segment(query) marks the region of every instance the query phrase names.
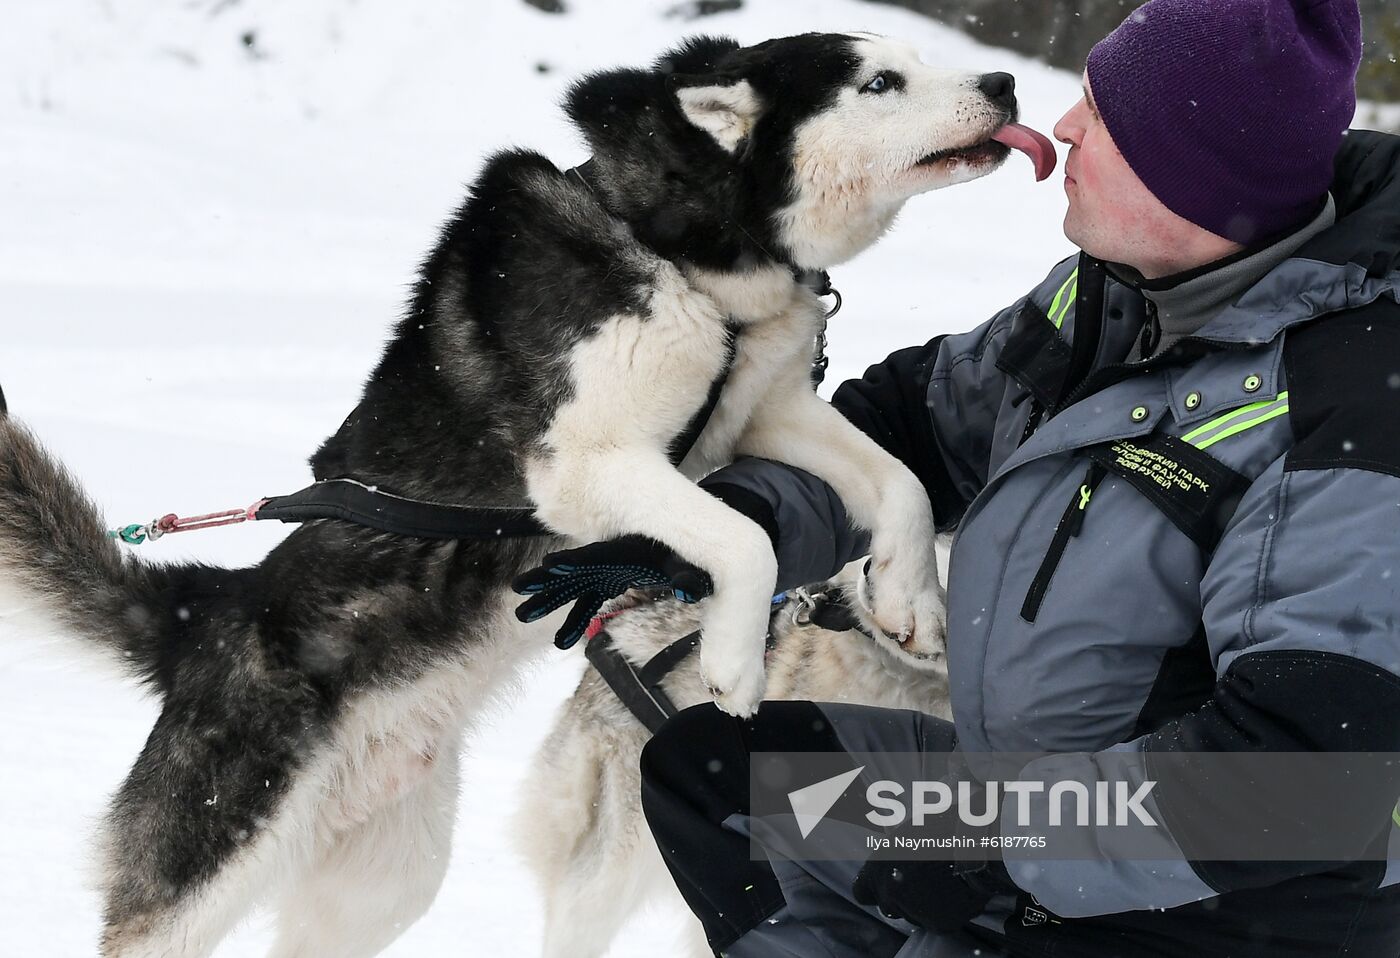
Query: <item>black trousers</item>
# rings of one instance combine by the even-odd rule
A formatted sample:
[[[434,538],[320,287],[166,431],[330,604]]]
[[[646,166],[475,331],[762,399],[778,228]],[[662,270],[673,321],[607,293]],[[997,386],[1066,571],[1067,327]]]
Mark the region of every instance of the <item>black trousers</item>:
[[[915,712],[799,702],[766,702],[752,721],[740,721],[708,705],[687,710],[663,726],[642,754],[643,806],[661,852],[686,902],[704,925],[711,948],[731,958],[754,956],[857,956],[873,958],[898,955],[923,933],[906,922],[886,918],[850,899],[850,887],[861,862],[752,861],[747,830],[750,755],[757,752],[950,751],[955,741],[950,723]],[[939,958],[999,955],[992,933],[972,931],[965,935],[946,936]]]
[[[901,958],[1182,958],[1282,958],[1328,956],[1395,958],[1400,955],[1400,886],[1377,889],[1384,863],[1361,863],[1259,889],[1236,891],[1178,908],[1048,922],[1030,920],[1034,904],[1029,895],[1000,903],[1000,911],[953,936],[932,935],[853,903],[848,890],[860,863],[795,863],[782,859],[752,861],[748,835],[750,754],[757,752],[914,752],[952,749],[955,741],[951,725],[936,718],[905,711],[802,702],[766,702],[752,720],[740,721],[708,705],[687,710],[663,726],[644,751],[641,760],[643,808],[663,857],[689,907],[703,923],[711,948],[729,958],[877,958],[897,955]]]

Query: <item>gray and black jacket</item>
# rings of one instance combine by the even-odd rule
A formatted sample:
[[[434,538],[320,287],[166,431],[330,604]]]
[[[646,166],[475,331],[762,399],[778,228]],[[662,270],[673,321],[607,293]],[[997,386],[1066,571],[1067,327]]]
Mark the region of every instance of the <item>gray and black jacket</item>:
[[[1104,750],[1400,752],[1400,138],[1353,131],[1340,154],[1333,191],[1338,219],[1193,335],[1143,362],[1124,362],[1145,323],[1145,298],[1086,255],[1059,264],[1037,288],[979,328],[900,351],[836,391],[832,404],[922,478],[942,530],[956,529],[949,583],[949,670],[959,747],[966,750],[1071,753],[1061,768],[1091,777]],[[1361,908],[1377,889],[1400,882],[1400,861],[1340,864],[1203,862],[1191,848],[1191,815],[1247,826],[1272,795],[1213,805],[1210,796],[1161,794],[1158,811],[1176,840],[1176,862],[1078,862],[1044,870],[1008,862],[1016,882],[1061,916],[1098,916],[1266,893],[1271,909],[1306,908],[1337,894]],[[825,578],[861,548],[837,497],[814,477],[775,463],[746,459],[705,480],[768,503],[784,586]],[[1358,827],[1380,835],[1391,820],[1390,806],[1364,810],[1339,802]]]

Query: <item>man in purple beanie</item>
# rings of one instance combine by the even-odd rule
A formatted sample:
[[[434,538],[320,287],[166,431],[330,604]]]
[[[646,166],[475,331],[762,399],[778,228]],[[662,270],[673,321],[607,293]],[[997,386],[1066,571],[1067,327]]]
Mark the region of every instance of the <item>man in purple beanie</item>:
[[[726,716],[710,705],[684,711],[663,726],[643,754],[643,804],[662,855],[716,952],[731,958],[896,956],[1400,956],[1400,763],[1389,763],[1372,777],[1313,770],[1278,778],[1248,760],[1299,755],[1400,754],[1400,137],[1348,130],[1362,38],[1356,0],[1152,0],[1133,13],[1088,56],[1083,95],[1055,129],[1068,148],[1066,234],[1083,251],[971,333],[909,347],[843,385],[832,404],[907,464],[923,481],[941,529],[959,532],[950,557],[947,663],[953,718],[808,702],[767,702],[751,721]],[[964,812],[992,809],[969,861],[923,857],[899,849],[912,834],[887,819],[889,841],[864,862],[777,854],[779,841],[838,840],[848,808],[866,809],[862,786],[847,788],[828,817],[796,816],[813,780],[777,767],[758,773],[757,752],[862,753],[851,775],[874,779],[870,756],[1051,753],[1014,767],[1020,783],[1079,786],[1099,804],[1088,830],[1090,854],[1038,860],[1029,849],[1055,818],[1047,788],[1005,795],[999,804],[989,775],[911,836],[927,843],[963,835]],[[776,463],[746,459],[707,478],[703,484],[769,530],[785,587],[823,580],[864,549],[838,499],[815,477]],[[1174,757],[1195,777],[1163,777],[1137,807],[1151,820],[1150,855],[1126,846],[1134,830],[1110,827],[1134,802],[1093,790],[1110,768],[1166,768]],[[751,804],[762,785],[791,797],[796,818],[801,835]],[[1221,854],[1224,838],[1263,842],[1258,854]]]

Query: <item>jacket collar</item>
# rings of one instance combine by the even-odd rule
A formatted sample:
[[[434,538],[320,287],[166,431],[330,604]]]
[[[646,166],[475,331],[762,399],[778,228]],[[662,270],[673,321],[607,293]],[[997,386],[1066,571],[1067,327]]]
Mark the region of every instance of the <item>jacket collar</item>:
[[[1331,190],[1337,206],[1337,222],[1268,273],[1237,300],[1180,345],[1192,358],[1174,364],[1169,358],[1154,360],[1155,374],[1129,377],[1081,400],[1047,421],[997,469],[998,476],[1021,464],[1073,448],[1147,435],[1170,413],[1180,426],[1198,423],[1236,407],[1276,396],[1285,387],[1282,360],[1285,330],[1329,314],[1364,306],[1385,295],[1400,302],[1400,136],[1355,132],[1349,135],[1337,162],[1338,173]],[[1034,335],[1053,328],[1038,310],[1024,309],[1014,331],[1033,334],[1023,344],[1040,347],[1011,352],[999,365],[1015,373],[1037,397],[1057,391],[1068,349],[1059,334]],[[1142,297],[1140,292],[1110,277],[1109,298]],[[1132,411],[1141,405],[1148,412],[1142,422],[1132,422]],[[1195,393],[1200,397],[1189,409],[1186,402]],[[1074,316],[1074,328],[1089,318]]]
[[[1226,346],[1257,345],[1270,342],[1288,328],[1331,313],[1367,304],[1384,294],[1400,299],[1400,136],[1364,131],[1350,131],[1337,157],[1335,176],[1329,191],[1335,206],[1335,223],[1313,235],[1288,258],[1270,268],[1237,299],[1194,332],[1191,338]],[[1141,295],[1135,284],[1110,274],[1111,280]]]
[[[1237,301],[1200,329],[1193,337],[1209,343],[1229,345],[1255,345],[1270,342],[1286,329],[1331,313],[1365,305],[1386,294],[1400,301],[1400,269],[1380,277],[1369,275],[1364,267],[1354,263],[1336,264],[1296,257],[1286,261],[1256,284]]]
[[[1196,337],[1209,342],[1232,344],[1268,343],[1288,328],[1334,312],[1365,305],[1386,294],[1400,301],[1400,137],[1367,131],[1350,131],[1338,154],[1334,179],[1330,191],[1336,202],[1337,222],[1311,239],[1290,258],[1272,270],[1237,301],[1196,333]]]
[[[1189,363],[1165,369],[1166,405],[1178,425],[1186,426],[1201,422],[1240,406],[1277,396],[1284,387],[1282,367],[1285,336],[1277,336],[1267,343],[1247,349],[1223,349],[1210,352]]]

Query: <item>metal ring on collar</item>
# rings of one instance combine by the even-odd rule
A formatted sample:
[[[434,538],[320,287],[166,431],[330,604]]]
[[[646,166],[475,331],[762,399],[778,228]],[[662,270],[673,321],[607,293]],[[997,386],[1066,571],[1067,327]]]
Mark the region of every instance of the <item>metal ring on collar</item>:
[[[828,320],[840,312],[843,304],[843,299],[839,291],[835,287],[830,287],[829,292],[835,298],[835,302],[832,308],[825,313]]]

